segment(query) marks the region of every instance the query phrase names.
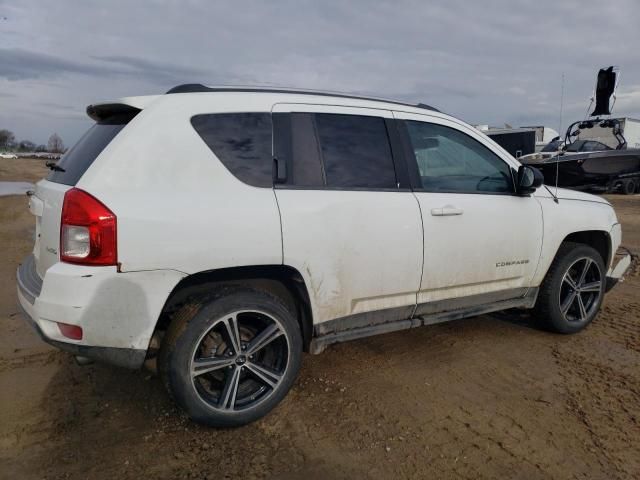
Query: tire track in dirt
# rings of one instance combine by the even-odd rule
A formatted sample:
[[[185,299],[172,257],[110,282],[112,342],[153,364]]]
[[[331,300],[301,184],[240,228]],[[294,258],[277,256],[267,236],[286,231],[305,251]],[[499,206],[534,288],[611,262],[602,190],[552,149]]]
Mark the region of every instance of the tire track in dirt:
[[[613,293],[597,318],[584,334],[573,337],[570,342],[558,342],[553,351],[567,395],[566,409],[581,422],[589,433],[596,449],[615,467],[617,478],[640,478],[640,365],[637,354],[640,350],[640,302],[618,302]],[[629,282],[639,283],[637,279],[628,277]]]
[[[8,370],[12,370],[29,366],[33,366],[37,365],[42,366],[49,365],[55,363],[60,364],[65,361],[66,355],[59,351],[55,350],[51,350],[51,351],[28,354],[11,358],[0,358],[0,373]]]

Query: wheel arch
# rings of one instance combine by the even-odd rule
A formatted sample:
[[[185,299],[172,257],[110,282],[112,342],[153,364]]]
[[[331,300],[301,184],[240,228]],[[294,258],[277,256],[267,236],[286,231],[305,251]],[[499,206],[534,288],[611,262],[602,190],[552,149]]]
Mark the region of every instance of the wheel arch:
[[[172,320],[173,314],[192,298],[205,294],[222,285],[243,285],[267,292],[279,298],[295,312],[301,329],[304,351],[308,351],[313,331],[313,320],[310,300],[307,288],[302,275],[294,268],[284,265],[260,265],[215,269],[198,272],[185,277],[175,286],[169,295],[163,307],[154,330],[154,338],[160,333],[166,331]]]
[[[607,269],[610,264],[612,256],[612,242],[608,231],[601,230],[585,230],[587,231],[572,232],[565,237],[560,245],[570,242],[584,244],[592,247],[600,254]]]

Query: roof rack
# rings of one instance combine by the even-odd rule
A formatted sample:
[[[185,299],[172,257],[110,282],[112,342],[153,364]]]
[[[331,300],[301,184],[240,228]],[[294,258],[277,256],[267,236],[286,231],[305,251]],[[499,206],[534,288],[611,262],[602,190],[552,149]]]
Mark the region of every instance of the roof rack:
[[[258,87],[256,86],[230,86],[210,87],[200,84],[183,84],[172,88],[165,93],[168,94],[186,93],[209,92],[254,92],[277,93],[291,93],[307,95],[325,96],[343,98],[384,102],[398,105],[407,106],[439,112],[441,111],[429,105],[423,103],[413,104],[379,98],[323,91],[307,90],[291,88]]]

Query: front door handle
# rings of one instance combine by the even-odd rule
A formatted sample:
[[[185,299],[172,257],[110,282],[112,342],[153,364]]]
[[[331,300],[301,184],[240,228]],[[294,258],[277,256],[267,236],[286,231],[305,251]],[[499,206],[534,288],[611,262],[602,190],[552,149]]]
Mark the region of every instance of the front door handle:
[[[450,205],[446,205],[446,206],[438,208],[431,209],[431,216],[448,216],[461,215],[463,214],[463,210],[459,208]]]

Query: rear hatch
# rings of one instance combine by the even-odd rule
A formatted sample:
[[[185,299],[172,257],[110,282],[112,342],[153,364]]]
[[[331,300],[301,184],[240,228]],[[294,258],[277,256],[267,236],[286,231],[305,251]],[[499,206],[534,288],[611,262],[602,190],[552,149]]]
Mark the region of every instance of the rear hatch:
[[[121,132],[140,109],[131,105],[119,103],[88,106],[87,112],[96,122],[60,160],[52,169],[47,177],[36,184],[35,193],[31,195],[29,204],[30,210],[36,217],[36,238],[33,252],[37,273],[42,279],[48,268],[59,261],[60,233],[61,214],[65,193],[76,185],[82,176],[111,141]]]

